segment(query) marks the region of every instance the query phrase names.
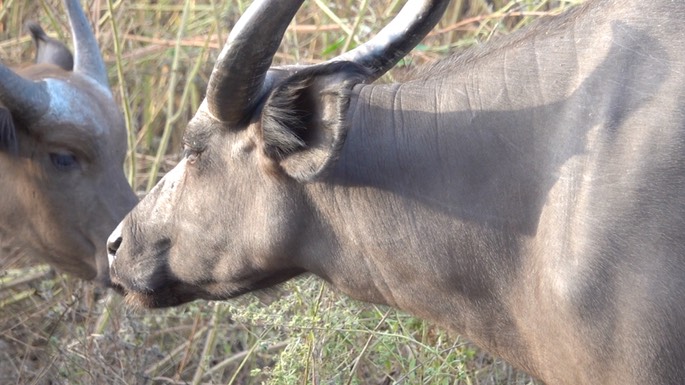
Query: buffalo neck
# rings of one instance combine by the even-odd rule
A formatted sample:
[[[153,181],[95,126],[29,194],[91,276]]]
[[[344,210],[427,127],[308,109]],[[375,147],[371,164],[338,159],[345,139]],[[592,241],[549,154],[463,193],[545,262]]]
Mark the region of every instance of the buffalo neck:
[[[494,352],[500,351],[492,336],[505,329],[508,338],[496,342],[507,346],[521,344],[515,313],[531,305],[520,303],[521,293],[552,284],[560,277],[535,270],[536,259],[570,248],[568,235],[580,219],[574,215],[586,181],[573,179],[574,175],[598,176],[613,171],[601,168],[624,151],[612,127],[619,127],[655,102],[654,97],[670,71],[668,64],[654,58],[665,56],[646,28],[620,22],[608,23],[598,14],[561,29],[537,31],[536,37],[521,34],[485,52],[475,51],[465,57],[451,58],[430,68],[427,75],[405,83],[360,85],[353,89],[348,116],[349,129],[339,157],[325,181],[308,186],[312,203],[327,232],[326,243],[337,245],[331,258],[311,257],[307,268],[355,298],[391,305],[459,331]],[[593,159],[592,154],[602,146],[607,159]],[[617,68],[633,72],[629,83]],[[625,93],[626,87],[641,88],[641,93]],[[524,357],[511,359],[525,368]],[[615,171],[623,167],[617,161]]]
[[[527,106],[518,105],[502,94],[504,85],[491,85],[500,95],[484,95],[471,83],[480,79],[456,76],[451,78],[396,84],[360,86],[356,88],[350,127],[342,153],[328,180],[326,201],[319,206],[340,247],[336,268],[344,272],[321,272],[348,294],[361,299],[389,304],[463,332],[475,327],[492,330],[505,328],[509,322],[506,292],[518,268],[529,240],[535,236],[541,211],[545,203],[546,191],[555,181],[555,170],[580,150],[582,136],[561,155],[547,145],[550,137],[561,134],[548,124],[553,119],[549,111],[555,108],[530,99]],[[448,303],[435,301],[443,292],[457,293]],[[483,312],[490,314],[491,325],[482,325]],[[490,334],[478,331],[467,334]]]

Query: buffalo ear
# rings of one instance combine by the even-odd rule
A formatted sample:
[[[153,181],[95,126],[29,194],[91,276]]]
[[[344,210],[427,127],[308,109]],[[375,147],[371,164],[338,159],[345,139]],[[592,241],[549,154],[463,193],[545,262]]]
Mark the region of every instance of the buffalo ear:
[[[265,103],[261,115],[262,151],[275,166],[287,175],[301,182],[311,181],[322,175],[337,157],[344,142],[349,122],[346,116],[350,103],[351,88],[368,77],[367,70],[351,62],[338,62],[324,65],[309,67],[285,79],[272,90]]]
[[[18,150],[18,144],[16,136],[16,127],[10,111],[0,104],[0,151],[15,155]]]
[[[73,55],[66,45],[58,40],[50,37],[46,34],[40,25],[32,21],[28,21],[26,27],[31,35],[36,47],[36,52],[35,63],[37,64],[46,63],[55,65],[60,67],[66,71],[72,71],[74,62]]]

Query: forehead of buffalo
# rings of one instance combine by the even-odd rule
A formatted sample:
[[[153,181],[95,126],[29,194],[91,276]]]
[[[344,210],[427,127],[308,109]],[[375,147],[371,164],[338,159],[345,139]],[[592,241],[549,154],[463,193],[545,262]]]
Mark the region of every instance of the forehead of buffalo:
[[[105,134],[109,124],[101,124],[118,115],[118,111],[109,90],[95,81],[83,76],[82,79],[70,79],[71,81],[60,79],[44,79],[50,98],[50,106],[43,119],[53,124],[67,124],[87,128],[91,135],[100,135]]]
[[[119,109],[108,88],[85,76],[80,76],[76,74],[66,79],[55,79],[49,78],[44,80],[48,92],[50,96],[50,106],[44,116],[34,125],[34,129],[46,131],[38,133],[46,136],[59,135],[69,135],[75,144],[81,141],[95,141],[106,138],[112,135],[119,136],[125,134],[125,125]],[[113,144],[125,145],[126,140],[122,138],[106,139]],[[69,127],[69,130],[58,130],[57,127]],[[83,143],[89,145],[94,143]]]
[[[74,152],[83,156],[90,161],[100,158],[110,159],[114,157],[119,161],[125,154],[127,144],[125,124],[117,104],[113,99],[109,89],[87,77],[75,74],[65,78],[52,78],[44,79],[50,98],[50,104],[48,110],[43,116],[28,129],[40,142],[54,149],[61,148],[66,151]]]
[[[184,133],[183,140],[183,144],[191,149],[200,151],[203,150],[212,135],[219,133],[225,129],[224,125],[217,119],[213,117],[207,106],[207,102],[205,99],[200,106],[197,112],[189,122]]]

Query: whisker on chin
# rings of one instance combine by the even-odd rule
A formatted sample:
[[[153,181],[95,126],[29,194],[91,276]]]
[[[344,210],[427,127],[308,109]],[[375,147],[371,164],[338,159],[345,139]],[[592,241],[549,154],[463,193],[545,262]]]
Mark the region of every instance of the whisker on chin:
[[[124,302],[127,307],[137,312],[142,311],[154,304],[154,301],[149,295],[141,293],[130,292],[125,295]]]

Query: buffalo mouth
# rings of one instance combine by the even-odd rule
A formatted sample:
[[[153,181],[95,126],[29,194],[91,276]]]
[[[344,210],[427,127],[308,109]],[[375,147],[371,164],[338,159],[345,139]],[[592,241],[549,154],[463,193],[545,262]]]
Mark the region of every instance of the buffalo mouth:
[[[115,291],[125,297],[126,303],[135,308],[162,308],[180,305],[201,297],[201,291],[183,283],[169,272],[165,266],[161,265],[154,269],[152,274],[132,277],[126,276],[120,276],[114,268],[110,270],[111,285]]]
[[[303,269],[290,269],[279,272],[280,274],[264,276],[260,279],[237,285],[224,285],[212,280],[201,282],[194,285],[179,280],[167,274],[165,281],[157,280],[152,288],[141,288],[131,284],[127,285],[113,274],[112,278],[113,289],[125,297],[125,301],[130,307],[148,309],[174,307],[189,302],[200,299],[207,300],[226,300],[235,298],[248,293],[266,289],[275,286],[304,273]]]
[[[146,308],[150,309],[172,307],[180,305],[204,297],[202,290],[190,288],[177,282],[170,282],[154,290],[146,291],[129,288],[114,280],[112,286],[114,290],[125,298],[126,304],[134,308]]]
[[[139,288],[134,285],[128,285],[120,280],[114,275],[112,278],[112,288],[125,298],[125,303],[134,308],[150,309],[174,307],[199,299],[208,300],[226,300],[240,296],[254,290],[255,289],[250,287],[235,289],[227,291],[219,288],[216,282],[203,282],[197,285],[193,285],[179,281],[181,280],[167,278],[164,282],[157,282],[153,289],[147,288]]]

